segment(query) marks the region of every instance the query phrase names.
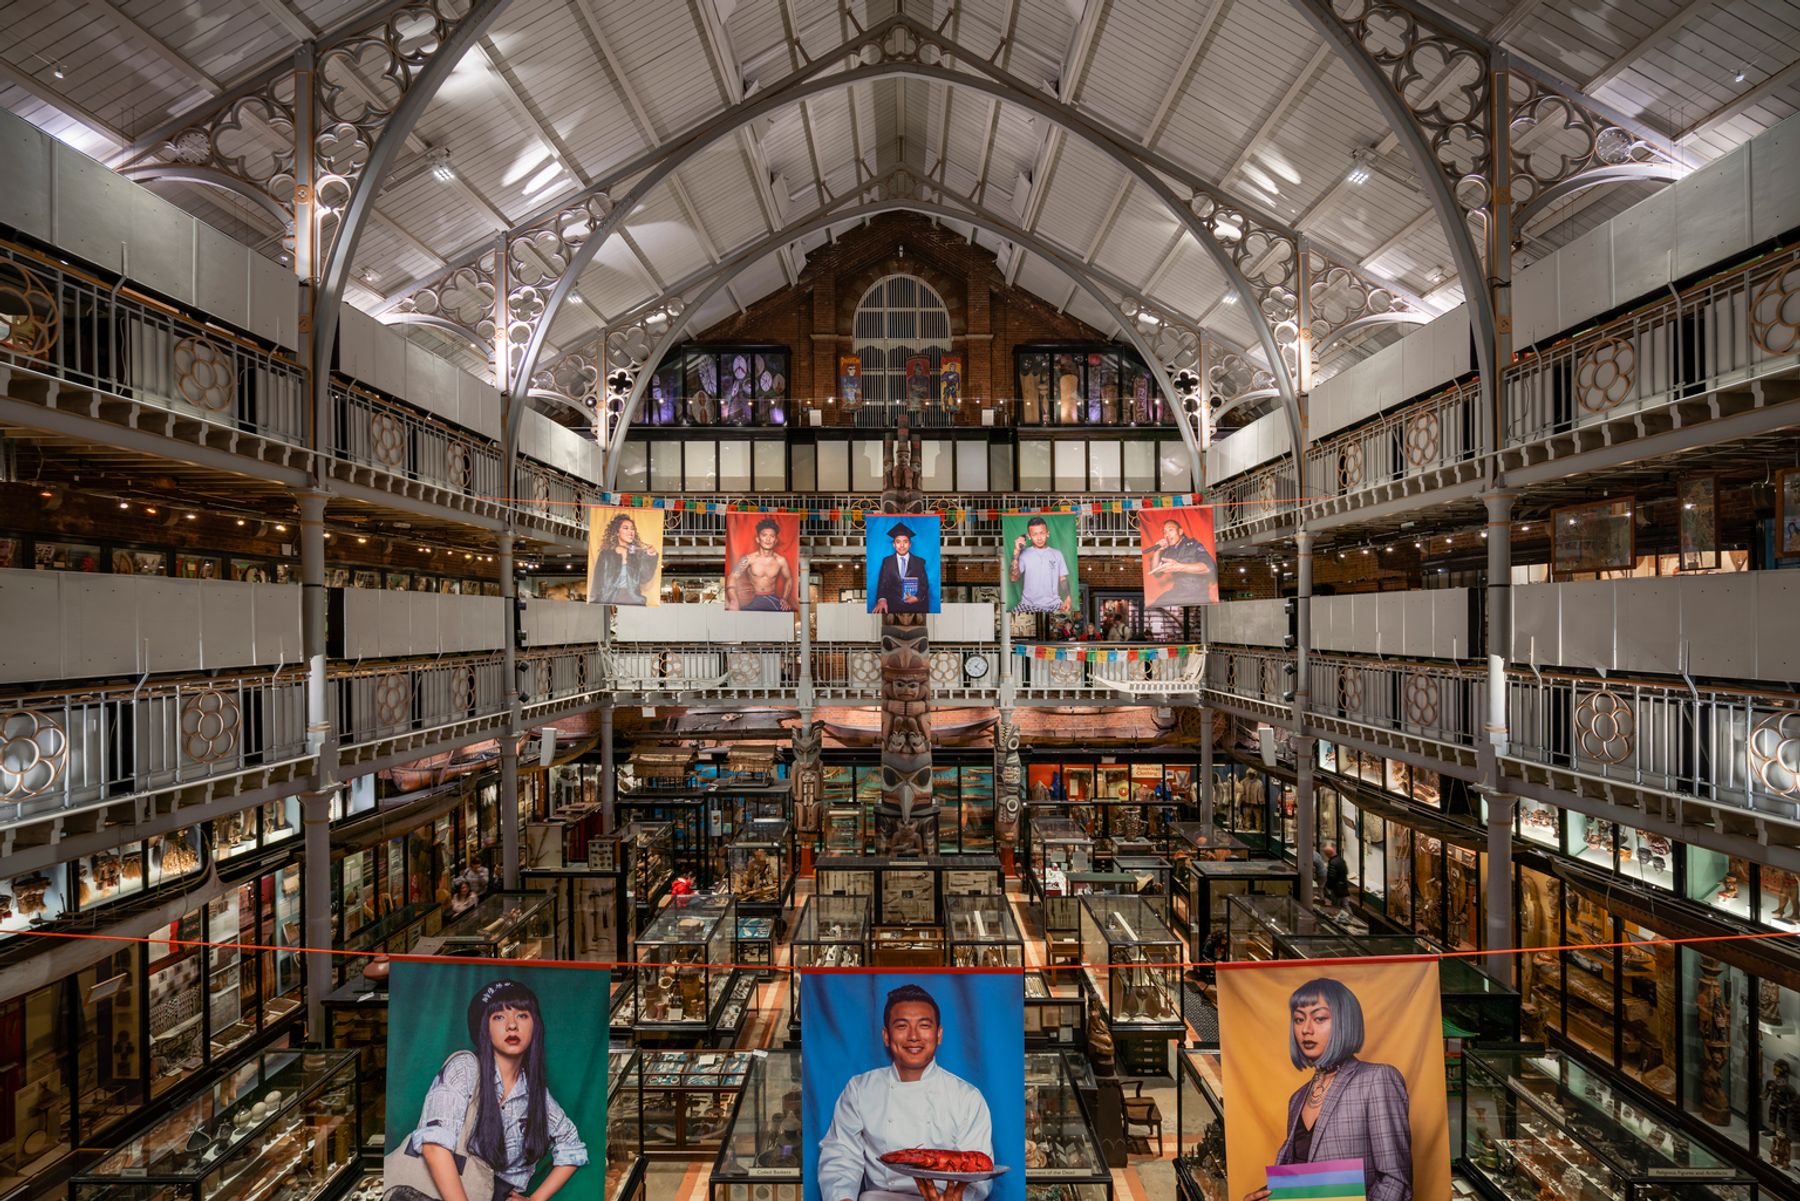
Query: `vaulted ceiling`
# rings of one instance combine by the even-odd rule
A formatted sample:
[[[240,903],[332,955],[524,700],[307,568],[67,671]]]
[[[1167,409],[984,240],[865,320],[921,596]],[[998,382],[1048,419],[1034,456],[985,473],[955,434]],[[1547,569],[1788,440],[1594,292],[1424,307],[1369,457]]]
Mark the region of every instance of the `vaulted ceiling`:
[[[549,334],[550,345],[573,345],[656,299],[688,294],[720,264],[900,168],[1030,234],[1065,263],[971,224],[948,223],[996,253],[1008,278],[1104,330],[1122,320],[1069,280],[1068,264],[1089,270],[1110,296],[1138,296],[1245,346],[1256,336],[1218,266],[1164,203],[1111,155],[1017,102],[945,79],[890,76],[812,92],[703,147],[653,188],[595,256]],[[1452,252],[1404,148],[1346,65],[1288,0],[906,0],[906,15],[1139,145],[1288,225],[1428,313],[1461,300]],[[428,106],[379,199],[355,258],[351,302],[389,316],[422,284],[480,256],[507,229],[665,149],[731,106],[771,90],[896,11],[896,0],[513,0]],[[307,40],[393,6],[347,0],[0,0],[0,103],[103,161],[123,164],[185,113],[218,98]],[[1440,0],[1433,10],[1603,103],[1690,164],[1708,162],[1800,108],[1800,3],[1786,0]],[[1536,214],[1519,252],[1527,262],[1643,197],[1657,183],[1627,182],[1579,192]],[[831,225],[752,257],[690,322],[697,329],[790,283]],[[272,256],[281,253],[283,231],[264,210],[217,189],[166,180],[152,187]],[[1382,326],[1338,346],[1338,356],[1361,355],[1399,332]],[[280,136],[249,122],[239,135],[248,151],[271,151]],[[1519,131],[1554,148],[1556,131]]]

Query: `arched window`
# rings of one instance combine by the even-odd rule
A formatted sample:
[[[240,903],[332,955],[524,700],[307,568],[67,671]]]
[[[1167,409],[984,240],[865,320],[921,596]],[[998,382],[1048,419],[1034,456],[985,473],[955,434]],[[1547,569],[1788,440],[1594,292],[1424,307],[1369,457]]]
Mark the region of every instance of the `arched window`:
[[[858,304],[853,323],[854,349],[860,358],[863,395],[866,401],[905,400],[907,359],[924,355],[930,361],[931,379],[935,381],[942,354],[951,348],[951,328],[946,303],[928,283],[912,275],[896,274],[882,278],[867,290]]]

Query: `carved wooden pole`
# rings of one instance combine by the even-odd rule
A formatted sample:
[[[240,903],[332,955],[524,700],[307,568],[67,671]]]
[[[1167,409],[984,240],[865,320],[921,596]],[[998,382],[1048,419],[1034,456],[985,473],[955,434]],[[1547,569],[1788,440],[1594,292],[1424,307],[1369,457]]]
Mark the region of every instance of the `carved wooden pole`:
[[[929,650],[926,613],[882,613],[880,627],[882,666],[882,796],[876,810],[876,848],[878,852],[899,855],[936,853],[938,809],[933,794],[933,760],[929,719],[930,703]],[[926,504],[918,483],[919,442],[911,436],[904,413],[894,434],[885,440],[885,471],[881,510],[884,515],[923,515]]]

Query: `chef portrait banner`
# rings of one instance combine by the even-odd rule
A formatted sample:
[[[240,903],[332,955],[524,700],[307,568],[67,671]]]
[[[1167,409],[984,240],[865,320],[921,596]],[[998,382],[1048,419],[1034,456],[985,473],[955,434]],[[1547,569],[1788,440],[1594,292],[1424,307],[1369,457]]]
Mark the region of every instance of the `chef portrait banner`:
[[[940,519],[937,515],[868,515],[864,520],[866,534],[865,577],[868,613],[939,613],[941,580]]]
[[[384,1197],[403,1186],[442,1201],[442,1180],[460,1178],[467,1201],[488,1201],[510,1190],[549,1201],[606,1201],[608,1031],[592,1017],[607,1007],[610,972],[548,968],[490,960],[461,963],[393,962],[388,986]],[[522,1080],[522,1087],[501,1101],[489,1083],[497,1073],[502,1081]],[[509,1150],[506,1131],[522,1126],[533,1133]]]
[[[799,514],[726,513],[725,518],[725,607],[729,610],[761,612],[796,612],[798,607],[800,573],[799,568],[800,520]]]
[[[874,973],[803,973],[799,1011],[804,1015],[806,1054],[802,1057],[803,1201],[856,1201],[871,1194],[884,1198],[893,1193],[931,1195],[924,1182],[933,1182],[940,1198],[948,1185],[963,1182],[962,1201],[1025,1201],[1024,982],[1018,973],[940,972],[921,970]]]
[[[589,506],[588,603],[634,606],[660,606],[664,522],[664,512],[656,509]]]
[[[860,357],[856,355],[847,355],[839,357],[838,392],[840,403],[848,408],[861,404],[862,394],[860,375]]]
[[[1081,610],[1077,564],[1078,545],[1077,518],[1071,514],[1004,514],[1001,519],[1004,562],[1004,601],[1008,613],[1076,613]]]
[[[1139,511],[1138,524],[1143,565],[1144,606],[1169,608],[1216,603],[1219,599],[1214,518],[1210,505]]]
[[[1365,1197],[1393,1201],[1439,1201],[1450,1196],[1450,1154],[1438,961],[1427,956],[1402,959],[1244,967],[1218,971],[1228,1198],[1339,1200]]]

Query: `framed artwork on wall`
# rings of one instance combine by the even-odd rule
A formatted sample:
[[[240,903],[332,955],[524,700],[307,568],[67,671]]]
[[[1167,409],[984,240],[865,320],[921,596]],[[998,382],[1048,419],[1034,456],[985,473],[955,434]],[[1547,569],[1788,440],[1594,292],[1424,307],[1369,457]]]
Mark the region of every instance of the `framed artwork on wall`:
[[[1591,502],[1552,510],[1552,568],[1555,573],[1576,573],[1631,569],[1635,556],[1634,502],[1630,497]]]
[[[1685,478],[1678,484],[1680,549],[1679,556],[1679,571],[1716,571],[1720,566],[1719,536],[1718,480],[1715,474]]]
[[[1777,509],[1776,554],[1781,557],[1800,556],[1800,468],[1785,468],[1776,473]]]

